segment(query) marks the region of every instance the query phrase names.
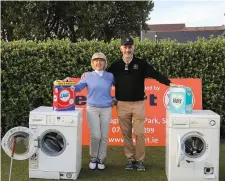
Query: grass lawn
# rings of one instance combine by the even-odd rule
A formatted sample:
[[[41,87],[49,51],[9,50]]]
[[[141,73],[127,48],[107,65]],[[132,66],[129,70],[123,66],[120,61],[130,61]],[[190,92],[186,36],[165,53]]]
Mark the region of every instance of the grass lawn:
[[[165,171],[165,147],[146,147],[146,161],[145,159],[146,171],[144,172],[139,172],[135,170],[129,171],[124,170],[124,165],[126,161],[123,150],[123,147],[108,147],[108,154],[106,164],[107,168],[103,171],[94,170],[96,171],[89,171],[88,167],[89,161],[88,147],[84,145],[83,149],[82,168],[78,178],[78,180],[90,181],[124,181],[128,180],[137,181],[167,181]],[[28,179],[28,160],[24,161],[18,161],[14,160],[13,165],[13,169],[11,181],[50,181],[52,180],[38,179]],[[10,158],[1,150],[1,181],[8,181],[9,170],[10,162]],[[225,181],[225,141],[221,142],[220,157],[220,181]]]

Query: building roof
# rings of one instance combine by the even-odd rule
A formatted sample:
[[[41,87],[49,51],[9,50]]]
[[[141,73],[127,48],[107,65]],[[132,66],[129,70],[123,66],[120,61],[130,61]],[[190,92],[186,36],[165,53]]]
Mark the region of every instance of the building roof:
[[[181,24],[150,24],[148,25],[149,31],[159,31],[164,30],[164,31],[179,30],[183,30],[181,29],[185,28],[185,24],[183,23],[179,23]]]
[[[209,38],[211,35],[216,36],[222,35],[223,37],[225,34],[225,25],[220,26],[216,26],[196,27],[186,27],[184,23],[181,23],[177,24],[152,24],[147,26],[151,29],[146,31],[142,31],[142,39],[144,38],[148,38],[154,40],[159,39],[157,40],[164,39],[170,39],[175,40],[178,42],[185,43],[189,41],[195,41],[200,37]]]
[[[223,25],[221,26],[213,26],[199,27],[186,27],[182,30],[185,31],[185,30],[188,31],[203,31],[218,30],[225,30],[225,26]]]
[[[195,41],[200,37],[209,38],[211,35],[216,36],[223,35],[221,34],[225,31],[223,30],[213,30],[209,31],[210,30],[206,31],[172,31],[168,32],[164,31],[156,32],[144,32],[143,35],[144,38],[148,38],[154,40],[155,40],[157,34],[157,38],[158,40],[165,39],[170,39],[175,40],[178,42],[182,43],[186,43],[189,41]]]
[[[184,23],[179,23],[181,24],[152,24],[148,25],[149,29],[149,30],[146,31],[163,32],[170,32],[187,31],[203,31],[220,30],[225,30],[225,25],[219,26],[213,26],[197,27],[186,27]]]

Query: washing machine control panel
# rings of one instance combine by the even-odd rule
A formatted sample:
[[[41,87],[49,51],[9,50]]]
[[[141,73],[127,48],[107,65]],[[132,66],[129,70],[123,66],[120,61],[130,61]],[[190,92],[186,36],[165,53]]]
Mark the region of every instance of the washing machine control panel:
[[[220,126],[220,125],[216,123],[220,121],[216,119],[204,118],[191,118],[190,121],[190,128],[208,128],[213,129],[217,128],[217,130]]]
[[[78,117],[68,116],[57,116],[53,115],[55,116],[47,116],[47,125],[53,125],[68,126],[76,126],[79,118]]]
[[[46,116],[44,115],[30,115],[29,118],[29,124],[36,125],[46,125]]]

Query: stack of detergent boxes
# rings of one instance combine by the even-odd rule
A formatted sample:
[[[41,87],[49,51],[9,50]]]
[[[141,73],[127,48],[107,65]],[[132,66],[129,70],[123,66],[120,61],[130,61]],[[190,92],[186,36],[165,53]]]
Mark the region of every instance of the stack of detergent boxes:
[[[56,80],[58,81],[54,81],[53,86],[53,110],[58,111],[66,111],[75,110],[75,98],[76,94],[75,89],[75,82],[68,82],[60,80]]]
[[[192,113],[192,103],[193,93],[191,88],[183,86],[180,86],[176,87],[170,87],[170,111],[171,113],[190,114]]]

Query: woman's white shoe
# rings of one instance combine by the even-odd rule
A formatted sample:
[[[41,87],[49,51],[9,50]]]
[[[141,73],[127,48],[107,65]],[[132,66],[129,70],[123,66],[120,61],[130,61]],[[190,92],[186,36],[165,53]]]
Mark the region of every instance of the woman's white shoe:
[[[104,163],[98,163],[98,169],[100,170],[104,170],[105,168],[105,167]]]
[[[98,159],[97,161],[97,158],[92,158],[89,164],[89,169],[93,170],[96,169]]]
[[[104,170],[105,168],[104,161],[103,161],[99,159],[98,161],[98,165],[97,166],[99,170]]]
[[[96,169],[97,163],[94,163],[90,162],[89,164],[89,168],[92,170]]]

